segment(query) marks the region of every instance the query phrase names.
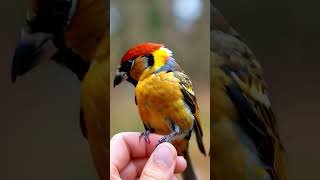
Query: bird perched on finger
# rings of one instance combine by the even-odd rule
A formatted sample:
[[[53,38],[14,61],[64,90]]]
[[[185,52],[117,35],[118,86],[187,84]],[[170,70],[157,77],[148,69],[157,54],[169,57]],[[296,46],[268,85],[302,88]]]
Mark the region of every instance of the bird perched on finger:
[[[243,39],[232,27],[219,11],[215,8],[211,1],[210,16],[210,31],[211,86],[211,125],[212,133],[210,153],[213,161],[213,179],[218,180],[287,180],[286,161],[285,152],[281,142],[275,118],[268,95],[268,89],[265,81],[263,77],[262,68],[253,53],[245,43]]]
[[[114,79],[114,86],[118,85],[125,79],[135,86],[135,102],[137,106],[145,129],[141,135],[147,142],[149,133],[156,133],[164,136],[159,141],[159,143],[168,142],[173,144],[177,151],[178,155],[183,155],[186,159],[188,163],[187,169],[183,174],[184,179],[198,179],[193,169],[188,152],[188,146],[192,131],[195,132],[197,143],[201,153],[205,154],[205,150],[202,139],[203,134],[199,108],[196,99],[190,79],[183,71],[172,56],[172,52],[161,44],[149,43],[143,43],[135,46],[127,51],[122,58]]]
[[[81,96],[80,119],[80,124],[83,136],[87,139],[89,144],[91,153],[98,175],[101,180],[109,179],[108,168],[109,151],[108,147],[109,135],[109,53],[109,3],[105,0],[32,0],[32,4],[29,9],[21,35],[20,39],[17,45],[12,65],[12,81],[15,82],[17,78],[24,75],[38,65],[51,61],[55,62],[73,72],[81,83]]]

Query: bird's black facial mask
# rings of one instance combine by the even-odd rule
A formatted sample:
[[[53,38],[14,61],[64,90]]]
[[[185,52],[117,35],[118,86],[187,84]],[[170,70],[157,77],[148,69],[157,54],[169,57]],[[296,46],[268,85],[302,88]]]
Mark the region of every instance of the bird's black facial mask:
[[[48,61],[56,52],[58,48],[65,47],[64,42],[64,32],[68,24],[70,19],[74,12],[77,0],[36,0],[34,6],[33,15],[27,18],[25,25],[22,30],[19,42],[18,42],[15,53],[13,59],[11,76],[12,78],[12,82],[15,82],[16,78],[30,71],[34,67],[40,64]]]
[[[35,33],[40,32],[53,34],[57,34],[64,30],[67,26],[72,15],[73,15],[77,0],[38,0],[36,4],[37,8],[34,13],[36,14],[30,18],[26,20],[27,24],[30,28],[30,33]]]
[[[133,84],[135,86],[137,85],[137,81],[131,77],[130,72],[134,64],[134,60],[130,60],[123,62],[118,69],[118,70],[115,76],[114,81],[114,87],[120,84],[125,77],[127,77],[127,79],[126,80]]]

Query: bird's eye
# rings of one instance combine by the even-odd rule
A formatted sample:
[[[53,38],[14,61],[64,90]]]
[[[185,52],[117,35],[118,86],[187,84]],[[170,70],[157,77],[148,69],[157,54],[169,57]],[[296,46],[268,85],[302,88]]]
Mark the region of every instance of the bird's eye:
[[[29,26],[32,32],[37,33],[35,32],[54,33],[60,33],[67,25],[69,20],[70,12],[70,8],[71,10],[73,3],[74,5],[74,1],[70,0],[64,0],[62,1],[48,1],[48,3],[41,3],[37,6],[39,6],[32,17],[27,19],[26,22],[27,26]]]
[[[121,66],[119,70],[123,72],[127,72],[130,71],[131,68],[133,63],[133,60],[129,60],[125,62],[124,62]]]
[[[154,62],[154,58],[152,54],[145,56],[148,60],[148,65],[149,67],[153,66]]]

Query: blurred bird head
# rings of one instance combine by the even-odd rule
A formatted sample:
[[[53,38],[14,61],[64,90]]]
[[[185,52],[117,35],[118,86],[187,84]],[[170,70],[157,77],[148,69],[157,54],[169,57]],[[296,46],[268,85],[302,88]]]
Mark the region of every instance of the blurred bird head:
[[[32,0],[32,5],[28,12],[25,22],[24,26],[21,33],[20,39],[16,48],[13,60],[11,76],[12,82],[16,81],[17,76],[21,76],[29,71],[37,65],[45,62],[52,57],[56,53],[57,49],[64,45],[64,31],[67,27],[70,19],[73,15],[76,8],[77,0]]]
[[[125,79],[131,83],[136,86],[139,80],[143,79],[154,73],[161,71],[169,71],[180,70],[179,66],[172,57],[172,53],[169,49],[165,48],[163,44],[149,43],[143,43],[135,46],[127,51],[122,58],[118,67],[114,80],[114,87],[118,85]]]

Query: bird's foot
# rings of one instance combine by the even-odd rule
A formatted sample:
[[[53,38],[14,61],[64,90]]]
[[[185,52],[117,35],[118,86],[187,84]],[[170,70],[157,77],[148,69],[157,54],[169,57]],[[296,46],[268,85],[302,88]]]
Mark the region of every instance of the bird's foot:
[[[145,141],[145,142],[150,143],[150,141],[149,137],[150,131],[149,130],[145,130],[140,134],[139,139],[139,143],[142,137],[143,137]]]
[[[169,142],[170,144],[171,140],[171,136],[169,135],[167,136],[165,136],[161,137],[156,145],[156,147],[162,143],[165,142]]]

